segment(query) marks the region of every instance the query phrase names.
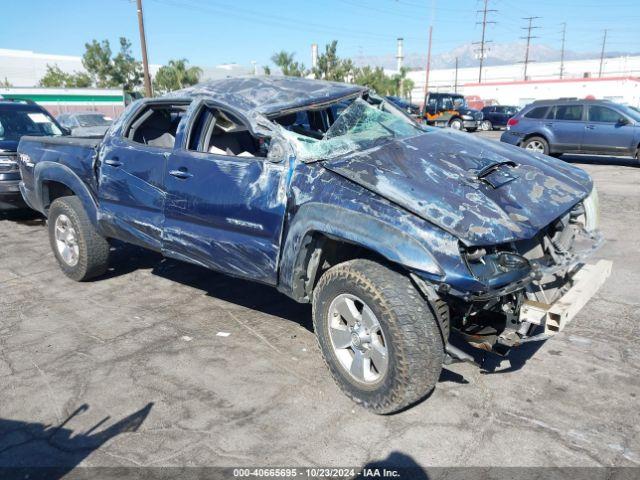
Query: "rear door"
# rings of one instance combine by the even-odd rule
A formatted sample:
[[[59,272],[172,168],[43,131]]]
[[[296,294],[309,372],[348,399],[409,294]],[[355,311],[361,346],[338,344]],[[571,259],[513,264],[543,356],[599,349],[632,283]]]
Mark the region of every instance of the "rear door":
[[[635,133],[633,123],[626,116],[612,108],[600,105],[588,105],[588,121],[585,128],[582,151],[598,154],[623,155],[635,154]]]
[[[202,102],[192,107],[188,117],[193,119],[185,129],[179,146],[169,158],[165,182],[167,195],[163,236],[163,251],[165,255],[199,264],[226,273],[275,285],[277,276],[277,264],[286,203],[287,162],[274,163],[265,158],[266,146],[247,129],[249,123],[238,114],[213,103]]]
[[[187,106],[183,104],[172,104],[165,101],[147,101],[142,104],[119,131],[114,132],[100,151],[99,174],[98,178],[99,184],[100,211],[99,224],[107,236],[160,251],[164,218],[164,204],[165,200],[164,179],[167,161],[171,153],[178,123]]]
[[[552,138],[550,138],[550,147],[553,152],[580,152],[586,124],[585,120],[584,105],[580,104],[560,104],[552,107],[547,116],[545,124],[552,132]]]

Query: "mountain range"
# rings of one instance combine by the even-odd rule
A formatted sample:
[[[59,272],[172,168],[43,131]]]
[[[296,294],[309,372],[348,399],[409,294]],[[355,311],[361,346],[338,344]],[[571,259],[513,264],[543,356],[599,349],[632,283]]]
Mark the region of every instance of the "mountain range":
[[[458,58],[458,68],[478,66],[477,45],[463,44],[449,51],[437,54],[432,54],[431,68],[436,69],[454,68],[456,58]],[[525,55],[526,45],[523,41],[514,43],[504,43],[490,44],[484,63],[487,66],[504,65],[522,62]],[[357,66],[363,66],[367,65],[378,66],[388,69],[395,69],[397,64],[395,53],[373,56],[357,56],[352,59]],[[560,61],[561,50],[541,44],[530,45],[529,57],[531,61],[541,62]],[[424,68],[427,57],[426,53],[405,53],[404,65],[411,69]],[[599,58],[601,52],[578,52],[565,50],[565,60],[574,60]],[[628,55],[640,55],[639,51],[635,53],[610,51],[605,54],[606,58]]]

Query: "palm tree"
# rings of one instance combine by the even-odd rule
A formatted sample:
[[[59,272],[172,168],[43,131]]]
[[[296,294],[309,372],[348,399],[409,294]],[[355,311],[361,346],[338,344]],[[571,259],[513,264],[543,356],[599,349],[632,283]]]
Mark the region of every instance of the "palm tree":
[[[177,60],[170,60],[167,65],[160,68],[157,73],[154,80],[154,87],[158,92],[162,93],[183,88],[198,83],[203,72],[201,68],[196,66],[188,66],[188,59],[179,59]]]

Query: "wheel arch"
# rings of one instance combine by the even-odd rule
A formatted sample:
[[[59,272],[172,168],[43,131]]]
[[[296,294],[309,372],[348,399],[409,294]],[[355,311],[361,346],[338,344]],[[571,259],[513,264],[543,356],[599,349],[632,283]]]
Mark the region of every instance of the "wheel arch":
[[[289,229],[281,254],[278,289],[300,302],[308,302],[321,273],[329,267],[339,263],[357,258],[365,258],[375,260],[391,268],[405,271],[418,270],[440,275],[442,271],[429,251],[425,246],[402,230],[381,220],[339,207],[319,204],[306,204],[301,207]],[[331,223],[326,222],[327,217],[332,219]]]
[[[548,138],[545,134],[535,132],[537,133],[531,133],[524,136],[520,142],[519,146],[522,146],[525,142],[531,138],[535,137],[539,137],[545,140],[549,146],[551,145]]]
[[[50,205],[56,199],[65,196],[74,195],[78,197],[86,211],[89,218],[94,225],[97,223],[97,206],[95,201],[87,186],[72,170],[65,166],[54,162],[42,162],[37,164],[34,173],[37,201],[40,207],[40,211],[47,216]]]

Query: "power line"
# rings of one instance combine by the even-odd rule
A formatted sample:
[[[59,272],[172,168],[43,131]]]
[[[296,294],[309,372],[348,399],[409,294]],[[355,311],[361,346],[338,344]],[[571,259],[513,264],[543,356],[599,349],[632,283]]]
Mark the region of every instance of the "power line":
[[[484,0],[484,6],[483,10],[478,10],[477,13],[483,13],[483,18],[482,22],[476,22],[476,24],[482,24],[482,34],[480,42],[473,42],[480,45],[479,52],[479,78],[478,83],[482,83],[482,71],[484,60],[486,53],[486,44],[491,42],[490,40],[486,40],[485,36],[486,32],[486,27],[488,23],[495,24],[495,21],[487,21],[487,14],[493,12],[498,12],[494,9],[488,9],[489,0]]]
[[[524,80],[527,81],[527,73],[528,65],[530,61],[529,57],[530,45],[531,39],[539,37],[532,36],[531,31],[540,27],[532,25],[533,21],[534,20],[542,17],[532,16],[528,17],[524,17],[523,19],[528,21],[528,27],[522,27],[523,30],[527,30],[527,37],[519,37],[527,40],[526,46],[524,64]]]
[[[599,70],[599,78],[603,77],[602,76],[603,69],[603,65],[605,50],[607,35],[608,30],[606,29],[605,28],[604,32],[601,52]]]

